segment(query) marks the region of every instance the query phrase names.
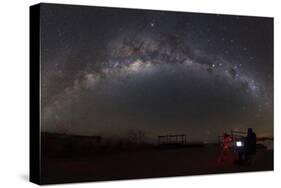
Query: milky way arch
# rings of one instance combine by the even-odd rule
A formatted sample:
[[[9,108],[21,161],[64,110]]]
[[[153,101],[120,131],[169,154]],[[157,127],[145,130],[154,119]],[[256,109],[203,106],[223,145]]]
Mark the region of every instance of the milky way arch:
[[[43,33],[43,42],[42,103],[43,131],[58,132],[66,132],[70,134],[120,136],[131,130],[143,130],[150,139],[160,134],[179,133],[186,132],[195,140],[214,139],[223,132],[232,129],[245,129],[252,126],[261,135],[272,135],[272,72],[269,55],[264,55],[255,49],[255,44],[267,49],[267,47],[258,35],[254,37],[256,41],[251,41],[247,44],[242,44],[244,37],[250,40],[252,32],[248,31],[244,35],[234,37],[228,33],[235,33],[232,25],[241,30],[250,25],[263,28],[255,19],[236,17],[223,18],[213,15],[209,17],[196,15],[183,16],[179,14],[171,15],[147,13],[144,20],[140,13],[136,15],[130,11],[120,14],[118,10],[114,19],[120,21],[113,25],[105,20],[112,19],[111,14],[103,13],[104,24],[94,19],[85,22],[85,16],[90,18],[93,12],[84,12],[83,16],[73,17],[70,12],[77,14],[76,10],[69,10],[69,14],[65,13],[69,18],[81,20],[72,24],[62,23],[57,19],[52,21],[50,15],[42,25],[56,33],[55,37]],[[85,39],[77,37],[73,30],[79,31]],[[91,25],[100,25],[99,29],[93,30],[89,29]],[[219,32],[220,28],[228,30],[223,34]],[[197,22],[190,22],[191,18],[197,17]],[[209,34],[202,35],[202,30]],[[60,48],[59,40],[63,43]]]

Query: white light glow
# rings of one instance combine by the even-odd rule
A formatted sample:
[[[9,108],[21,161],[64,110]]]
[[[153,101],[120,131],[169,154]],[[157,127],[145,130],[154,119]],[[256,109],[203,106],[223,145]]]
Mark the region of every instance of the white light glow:
[[[241,141],[237,141],[236,144],[237,147],[242,147],[243,145]]]

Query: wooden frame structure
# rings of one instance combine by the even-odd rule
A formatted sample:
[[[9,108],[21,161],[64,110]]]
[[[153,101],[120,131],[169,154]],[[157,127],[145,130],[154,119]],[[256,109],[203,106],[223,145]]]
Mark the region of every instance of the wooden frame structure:
[[[185,134],[178,134],[174,135],[168,135],[158,136],[158,145],[170,145],[174,144],[185,145],[187,142],[187,138]]]

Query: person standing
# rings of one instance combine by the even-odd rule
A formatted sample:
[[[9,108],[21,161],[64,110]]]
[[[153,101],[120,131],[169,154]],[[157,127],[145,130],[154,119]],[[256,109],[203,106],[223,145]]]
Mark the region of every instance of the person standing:
[[[245,139],[245,143],[244,147],[239,149],[238,154],[238,161],[236,162],[240,163],[251,162],[252,158],[256,153],[256,135],[252,128],[248,128],[247,135],[247,137]]]

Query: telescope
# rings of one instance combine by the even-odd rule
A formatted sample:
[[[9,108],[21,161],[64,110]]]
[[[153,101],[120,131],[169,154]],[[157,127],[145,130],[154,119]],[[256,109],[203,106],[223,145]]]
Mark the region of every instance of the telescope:
[[[232,138],[235,143],[235,146],[238,148],[244,147],[244,142],[243,142],[247,134],[247,132],[246,132],[231,130],[231,134]]]

